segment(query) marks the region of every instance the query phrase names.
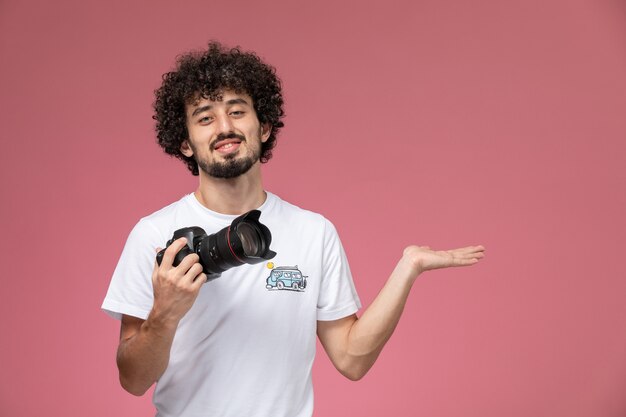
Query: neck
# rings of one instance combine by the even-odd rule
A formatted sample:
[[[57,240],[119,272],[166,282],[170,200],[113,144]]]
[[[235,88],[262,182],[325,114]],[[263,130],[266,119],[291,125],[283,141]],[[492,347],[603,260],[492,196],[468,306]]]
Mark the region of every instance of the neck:
[[[263,188],[260,164],[257,162],[248,172],[235,178],[229,179],[214,178],[201,171],[199,187],[195,192],[195,196],[200,203],[209,209],[219,213],[233,215],[238,215],[257,208],[262,205],[266,198],[266,194]]]

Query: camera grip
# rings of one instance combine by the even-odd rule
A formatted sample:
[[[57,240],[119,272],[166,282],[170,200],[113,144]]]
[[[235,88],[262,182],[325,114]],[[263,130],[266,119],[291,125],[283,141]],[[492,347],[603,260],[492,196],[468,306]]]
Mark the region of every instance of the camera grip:
[[[175,231],[172,239],[167,242],[166,248],[158,252],[156,257],[157,263],[160,266],[166,249],[176,240],[180,238],[185,237],[187,241],[186,246],[177,253],[173,262],[173,266],[178,266],[187,255],[194,253],[194,239],[198,236],[204,236],[205,234],[204,230],[199,227],[186,227]]]

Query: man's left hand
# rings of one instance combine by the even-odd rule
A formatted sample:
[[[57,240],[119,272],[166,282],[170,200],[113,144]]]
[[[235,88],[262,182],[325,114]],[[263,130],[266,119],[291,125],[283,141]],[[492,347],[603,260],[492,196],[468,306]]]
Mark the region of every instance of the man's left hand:
[[[450,267],[469,266],[475,264],[485,256],[485,248],[480,245],[478,246],[471,246],[449,250],[433,250],[427,246],[410,246],[405,249],[403,253],[403,257],[411,266],[416,276],[425,271]]]

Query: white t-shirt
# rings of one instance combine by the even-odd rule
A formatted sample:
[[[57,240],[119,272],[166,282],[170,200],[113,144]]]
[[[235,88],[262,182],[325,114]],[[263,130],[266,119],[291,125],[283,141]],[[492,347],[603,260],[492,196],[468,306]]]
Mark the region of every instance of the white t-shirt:
[[[310,417],[313,409],[313,394],[311,371],[315,353],[317,320],[336,320],[355,313],[361,306],[341,243],[333,225],[321,215],[294,206],[267,192],[260,219],[272,232],[271,249],[278,253],[272,260],[254,265],[246,264],[229,270],[203,286],[193,306],[180,322],[174,338],[167,369],[157,383],[153,399],[159,417],[251,417]],[[157,247],[163,247],[177,229],[192,226],[202,227],[209,235],[229,225],[238,216],[221,214],[209,210],[198,202],[193,193],[139,221],[130,234],[114,274],[102,308],[118,320],[123,314],[146,319],[153,305],[152,275]]]

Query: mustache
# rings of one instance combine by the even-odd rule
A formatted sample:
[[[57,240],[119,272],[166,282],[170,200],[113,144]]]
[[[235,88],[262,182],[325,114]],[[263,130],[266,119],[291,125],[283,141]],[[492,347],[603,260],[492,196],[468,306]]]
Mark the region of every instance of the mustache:
[[[216,138],[216,140],[211,143],[211,149],[214,150],[217,143],[223,140],[228,139],[238,139],[243,142],[246,141],[245,136],[238,134],[234,132],[229,132],[225,133],[220,133]]]

